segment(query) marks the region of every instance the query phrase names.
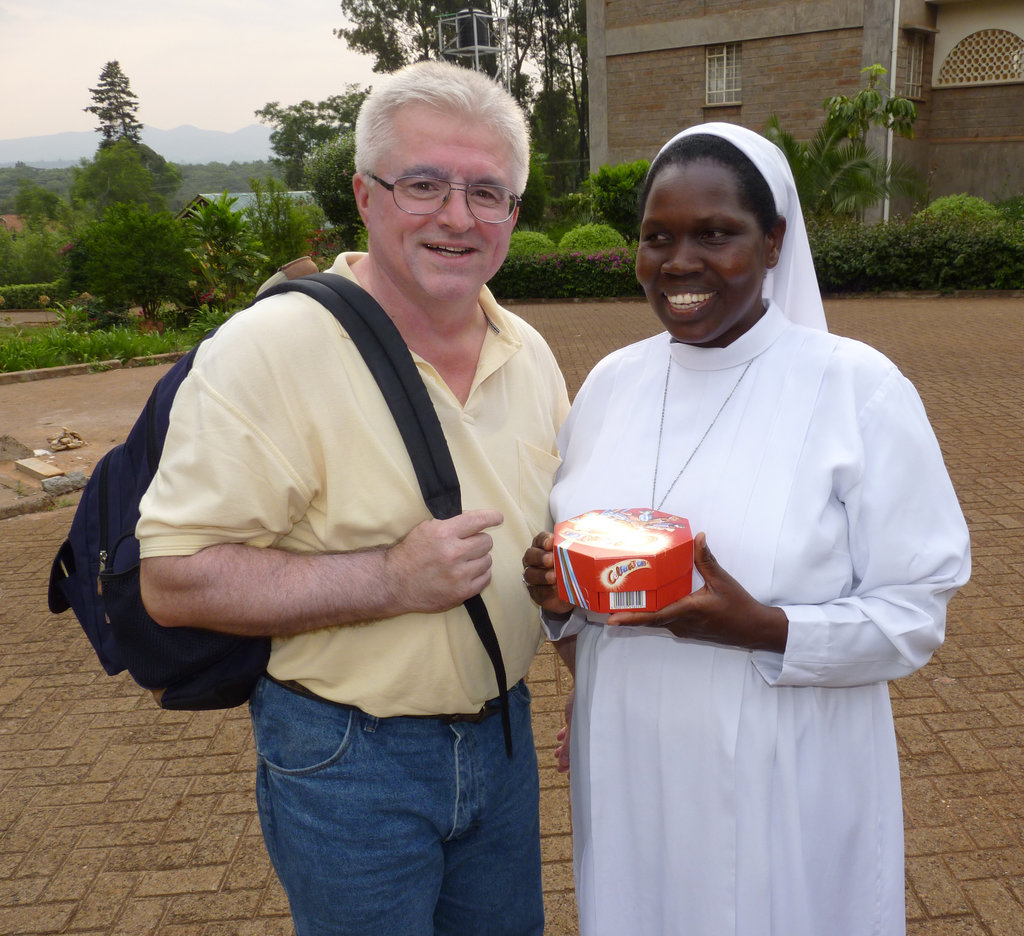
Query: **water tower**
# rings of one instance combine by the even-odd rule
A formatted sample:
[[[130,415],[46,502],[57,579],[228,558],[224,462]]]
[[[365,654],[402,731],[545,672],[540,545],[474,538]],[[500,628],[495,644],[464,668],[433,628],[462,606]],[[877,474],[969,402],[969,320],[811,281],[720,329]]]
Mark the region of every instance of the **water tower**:
[[[509,90],[510,84],[507,20],[476,9],[469,8],[439,17],[439,50],[442,58],[472,58],[473,68],[478,71],[485,70],[480,62],[483,56],[495,55],[497,73],[495,78]]]

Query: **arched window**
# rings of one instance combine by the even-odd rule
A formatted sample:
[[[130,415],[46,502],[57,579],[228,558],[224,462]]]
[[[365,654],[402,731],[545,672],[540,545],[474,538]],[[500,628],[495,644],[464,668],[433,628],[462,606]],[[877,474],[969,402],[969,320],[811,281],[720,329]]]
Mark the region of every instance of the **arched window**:
[[[938,76],[936,86],[972,84],[1005,81],[1024,80],[1024,39],[1009,31],[1000,29],[983,29],[968,35],[953,48],[943,63]]]

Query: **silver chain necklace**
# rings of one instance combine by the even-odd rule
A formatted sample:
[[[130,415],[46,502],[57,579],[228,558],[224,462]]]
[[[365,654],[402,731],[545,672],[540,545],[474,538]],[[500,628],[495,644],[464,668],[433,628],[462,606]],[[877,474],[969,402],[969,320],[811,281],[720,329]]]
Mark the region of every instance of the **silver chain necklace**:
[[[655,507],[658,470],[665,418],[669,381],[673,360],[670,352],[666,373],[662,405],[657,448],[653,474],[651,504],[653,510],[660,510],[662,506],[716,423],[725,407],[735,393],[754,360],[748,361],[736,382],[709,425],[657,505]]]

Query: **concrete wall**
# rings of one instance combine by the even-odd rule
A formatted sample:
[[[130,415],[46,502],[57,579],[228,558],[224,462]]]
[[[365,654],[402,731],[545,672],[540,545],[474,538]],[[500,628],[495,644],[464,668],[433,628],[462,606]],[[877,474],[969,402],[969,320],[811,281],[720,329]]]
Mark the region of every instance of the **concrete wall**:
[[[771,113],[777,114],[784,128],[804,139],[821,123],[823,99],[837,93],[854,94],[862,85],[861,69],[877,62],[890,70],[890,89],[903,94],[907,63],[907,41],[911,31],[925,36],[924,79],[913,140],[893,139],[892,155],[915,166],[929,178],[932,197],[965,190],[995,200],[1024,190],[1024,82],[954,88],[932,88],[931,81],[955,43],[980,28],[1003,28],[1024,37],[1024,0],[899,0],[898,50],[893,73],[893,0],[638,0],[588,0],[591,168],[653,156],[664,141],[683,127],[709,120],[728,120],[760,131]],[[707,107],[704,102],[705,45],[742,41],[742,104]],[[888,142],[884,131],[874,129],[868,141],[883,154]],[[894,211],[910,211],[911,204],[895,204]]]
[[[939,72],[948,55],[958,43],[972,33],[982,29],[999,29],[1006,30],[1024,38],[1024,2],[1020,0],[989,0],[985,3],[939,0],[936,10],[936,24],[938,28],[935,44],[935,56],[932,77],[933,82],[937,81]]]
[[[707,106],[704,102],[705,47],[677,48],[609,57],[606,68],[607,102],[605,112],[609,129],[606,153],[596,165],[651,158],[667,139],[687,126],[711,120],[733,121],[760,131],[774,112],[784,127],[799,138],[809,136],[822,120],[825,86],[854,93],[859,86],[860,47],[858,30],[833,31],[743,42],[743,104]],[[849,76],[844,88],[831,80],[836,66]],[[801,82],[793,79],[796,74],[803,76]]]
[[[933,90],[932,125],[928,149],[931,197],[965,192],[996,201],[1024,192],[1024,83],[1009,85],[987,85]]]
[[[808,125],[827,94],[855,90],[860,86],[860,36],[865,4],[890,0],[784,0],[753,3],[741,0],[588,0],[589,87],[590,95],[591,169],[626,159],[649,158],[666,138],[688,124],[713,119],[734,120],[759,130],[768,114],[776,111],[786,127]],[[743,107],[705,108],[704,103],[704,45],[743,41]],[[836,65],[827,66],[831,55],[838,55],[844,78],[835,80]]]

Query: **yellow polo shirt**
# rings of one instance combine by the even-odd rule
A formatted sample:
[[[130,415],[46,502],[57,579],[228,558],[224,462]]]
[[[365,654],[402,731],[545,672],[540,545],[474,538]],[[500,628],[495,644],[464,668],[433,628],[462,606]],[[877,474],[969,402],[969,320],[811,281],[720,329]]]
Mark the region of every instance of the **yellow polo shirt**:
[[[192,555],[207,546],[230,542],[307,553],[347,551],[393,543],[429,515],[394,419],[353,343],[332,315],[307,296],[292,293],[268,298],[234,316],[199,349],[193,370],[177,393],[158,473],[143,500],[137,532],[143,557]],[[547,499],[558,463],[556,433],[569,409],[565,384],[550,349],[532,326],[500,307],[485,288],[480,302],[492,325],[484,339],[470,396],[463,407],[429,363],[413,355],[445,432],[461,484],[463,509],[497,508],[505,523],[487,531],[494,540],[492,581],[483,593],[502,651],[510,686],[525,675],[542,638],[539,615],[521,582],[521,556],[537,532],[551,527]],[[347,625],[274,641],[268,672],[278,679],[300,681],[321,696],[382,716],[473,711],[498,693],[492,667],[463,606],[441,614],[409,614],[364,625]],[[341,254],[331,270],[353,279],[347,261],[359,255]]]

